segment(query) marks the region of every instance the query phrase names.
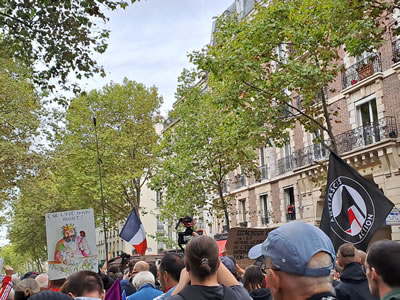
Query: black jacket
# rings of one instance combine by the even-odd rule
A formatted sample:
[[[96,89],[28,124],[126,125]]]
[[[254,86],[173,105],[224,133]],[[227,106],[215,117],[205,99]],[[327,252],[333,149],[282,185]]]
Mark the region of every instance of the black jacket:
[[[250,296],[255,300],[271,300],[272,298],[270,290],[267,288],[262,288],[260,289],[256,289],[249,292]]]
[[[349,264],[345,266],[343,271],[341,272],[340,277],[341,282],[335,287],[336,294],[337,300],[378,300],[378,298],[372,296],[369,290],[368,283],[366,276],[360,264],[356,262]]]

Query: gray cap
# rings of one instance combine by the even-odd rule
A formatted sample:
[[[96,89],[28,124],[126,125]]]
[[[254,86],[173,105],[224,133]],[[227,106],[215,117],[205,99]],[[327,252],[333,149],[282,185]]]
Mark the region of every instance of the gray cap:
[[[285,272],[302,276],[320,277],[329,275],[336,259],[335,255],[335,251],[332,243],[328,236],[320,229],[312,225],[297,221],[292,221],[270,232],[266,240],[262,243],[251,248],[248,254],[248,258],[255,259],[261,256],[271,259],[272,264],[281,270]],[[332,257],[332,265],[325,267],[316,269],[308,268],[307,265],[312,257],[319,252],[326,252]]]

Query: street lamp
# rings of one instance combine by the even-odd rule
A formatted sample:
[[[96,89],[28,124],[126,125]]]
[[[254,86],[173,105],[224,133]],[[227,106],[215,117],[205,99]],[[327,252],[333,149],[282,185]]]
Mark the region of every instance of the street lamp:
[[[95,130],[95,138],[96,144],[97,158],[99,174],[100,186],[101,195],[102,209],[103,226],[104,234],[105,249],[106,255],[106,263],[108,259],[108,247],[106,230],[105,211],[105,205],[103,191],[102,177],[101,166],[102,162],[99,155],[98,141],[97,132],[97,124],[96,119],[97,118],[93,117],[93,121]]]

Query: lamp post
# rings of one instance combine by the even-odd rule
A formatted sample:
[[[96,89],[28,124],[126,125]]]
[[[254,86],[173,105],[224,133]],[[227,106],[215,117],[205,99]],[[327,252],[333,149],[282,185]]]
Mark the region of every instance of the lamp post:
[[[105,205],[103,191],[102,177],[101,166],[102,163],[99,154],[98,142],[97,131],[97,124],[96,119],[97,118],[93,117],[93,121],[95,130],[95,136],[96,146],[97,156],[98,166],[100,185],[101,198],[102,206],[102,213],[103,223],[104,237],[106,256],[106,263],[108,260],[108,252],[107,233],[106,229],[105,212]]]

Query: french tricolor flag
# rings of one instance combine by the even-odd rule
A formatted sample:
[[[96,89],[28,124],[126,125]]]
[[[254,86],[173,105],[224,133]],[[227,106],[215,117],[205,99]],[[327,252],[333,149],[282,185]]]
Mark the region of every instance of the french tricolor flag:
[[[135,247],[137,254],[144,255],[147,249],[147,243],[144,228],[138,216],[135,207],[131,212],[120,234],[120,237]]]

